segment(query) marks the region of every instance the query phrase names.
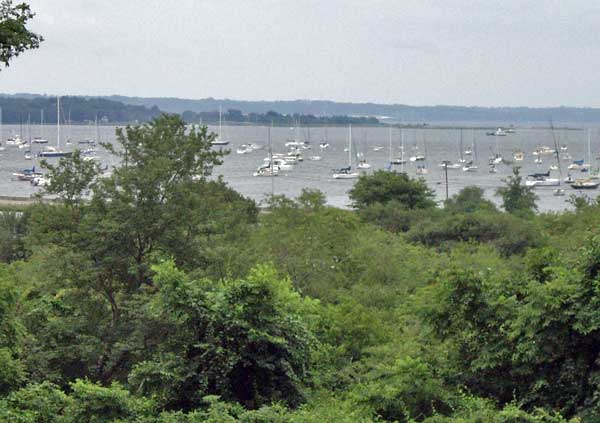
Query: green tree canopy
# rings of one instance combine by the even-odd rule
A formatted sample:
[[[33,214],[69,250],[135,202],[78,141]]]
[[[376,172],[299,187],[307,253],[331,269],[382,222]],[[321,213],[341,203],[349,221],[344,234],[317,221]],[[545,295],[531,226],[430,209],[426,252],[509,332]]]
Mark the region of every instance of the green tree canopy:
[[[27,22],[33,18],[35,14],[31,11],[30,6],[25,3],[13,4],[12,0],[1,0],[0,5],[0,63],[7,67],[10,61],[26,50],[38,48],[43,38],[27,29]]]
[[[519,167],[513,167],[513,176],[509,176],[505,181],[506,185],[497,189],[496,194],[502,198],[502,205],[505,211],[512,214],[526,214],[534,212],[537,208],[536,202],[538,198],[531,188],[523,185]]]
[[[378,170],[371,175],[361,175],[357,182],[350,191],[350,197],[353,202],[354,207],[363,208],[377,203],[384,204],[393,201],[397,202],[408,209],[431,208],[435,206],[434,197],[434,192],[428,188],[424,180],[410,178],[406,173],[390,172],[382,170]]]

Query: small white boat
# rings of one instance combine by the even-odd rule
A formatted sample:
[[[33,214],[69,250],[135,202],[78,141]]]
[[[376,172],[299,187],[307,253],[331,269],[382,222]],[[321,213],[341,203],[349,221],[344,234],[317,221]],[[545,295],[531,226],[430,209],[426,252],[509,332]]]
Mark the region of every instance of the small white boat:
[[[471,161],[471,162],[466,163],[462,168],[463,172],[475,172],[478,170],[478,166],[476,165]]]
[[[373,151],[378,152],[383,151],[383,147],[379,146],[375,146],[377,147],[373,147]]]
[[[594,189],[598,188],[599,185],[600,187],[600,181],[595,181],[588,178],[583,178],[585,179],[576,179],[571,185],[572,188],[577,189]]]
[[[274,177],[279,175],[279,168],[274,166],[273,167],[269,166],[267,167],[259,167],[256,172],[253,173],[253,176],[258,177]]]
[[[409,159],[409,161],[414,162],[421,161],[425,161],[425,156],[421,155],[414,155],[416,156],[411,156]]]
[[[491,136],[505,136],[509,133],[501,128],[497,128],[495,131],[487,132],[486,135]]]
[[[458,169],[462,167],[461,164],[457,163],[447,163],[443,162],[438,165],[441,168],[454,169]]]
[[[543,162],[541,157],[536,157],[538,158],[534,159],[534,163],[537,164],[542,164],[542,162]]]
[[[590,164],[584,163],[583,159],[579,160],[576,160],[571,163],[568,167],[569,170],[576,170],[585,171],[589,169],[590,168]]]
[[[48,142],[48,140],[40,137],[34,137],[32,141],[33,144],[47,144]]]
[[[253,152],[255,150],[248,144],[242,144],[236,149],[236,153],[241,155],[242,154],[248,154]]]
[[[516,161],[523,161],[525,156],[524,152],[520,151],[515,151],[513,155],[513,159]]]
[[[337,169],[333,175],[334,180],[335,179],[354,179],[359,177],[361,175],[357,172],[353,172],[350,167],[346,168]]]
[[[371,165],[365,160],[360,160],[357,166],[358,169],[370,169],[371,167]]]
[[[322,149],[326,149],[330,147],[328,146],[330,146],[328,142],[321,142],[319,145],[319,147]]]
[[[49,185],[50,183],[50,179],[44,176],[37,176],[30,180],[30,183],[35,186],[39,186],[43,187]]]
[[[560,188],[553,190],[553,195],[556,196],[564,196],[565,194],[565,190]]]
[[[308,160],[313,161],[318,161],[322,160],[322,157],[318,155],[312,155],[314,156],[310,156],[306,159]]]
[[[528,175],[525,184],[527,187],[550,186],[560,186],[560,179],[556,178],[550,178],[550,171],[542,173],[535,173]]]

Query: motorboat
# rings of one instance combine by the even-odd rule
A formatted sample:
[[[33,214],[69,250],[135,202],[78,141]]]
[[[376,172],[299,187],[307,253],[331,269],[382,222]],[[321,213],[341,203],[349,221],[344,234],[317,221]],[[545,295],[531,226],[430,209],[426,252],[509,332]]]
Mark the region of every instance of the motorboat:
[[[43,150],[38,153],[39,158],[40,157],[50,158],[63,157],[70,157],[72,154],[72,152],[66,152],[64,151],[51,146],[48,146]]]
[[[43,187],[49,185],[50,183],[50,179],[42,175],[38,176],[32,177],[34,178],[30,180],[30,183],[35,186],[39,186]]]
[[[600,181],[596,181],[589,178],[584,178],[580,179],[576,179],[571,185],[572,188],[577,189],[594,189],[598,188],[599,185],[600,187]]]
[[[486,135],[491,136],[505,136],[509,133],[501,128],[498,128],[494,131],[486,132]]]
[[[278,176],[279,174],[279,167],[275,166],[262,166],[257,169],[257,171],[253,173],[253,176],[258,177],[271,177]]]
[[[560,186],[560,179],[556,178],[550,178],[550,171],[543,173],[536,173],[528,175],[525,184],[528,187],[551,186]]]
[[[357,164],[357,168],[360,169],[370,169],[371,167],[371,166],[366,160],[362,160]]]
[[[243,144],[239,146],[236,151],[237,154],[248,154],[253,152],[255,150],[248,144]]]
[[[515,151],[513,155],[513,159],[516,161],[523,161],[525,157],[525,155],[523,151]]]
[[[465,164],[462,168],[463,172],[475,172],[478,170],[478,166],[473,163],[473,161],[472,161],[465,163]]]
[[[441,162],[438,166],[442,168],[451,169],[458,169],[462,167],[461,164],[457,163]]]
[[[333,178],[336,179],[354,179],[359,177],[360,176],[358,172],[353,172],[350,166],[347,167],[334,170]]]
[[[35,177],[39,177],[43,175],[42,173],[36,172],[35,167],[33,167],[28,169],[24,169],[20,171],[16,172],[13,173],[13,175],[17,180],[22,181],[30,181],[34,179]]]
[[[574,170],[585,171],[589,170],[590,166],[590,164],[585,163],[583,158],[582,160],[574,160],[568,167],[569,170]]]

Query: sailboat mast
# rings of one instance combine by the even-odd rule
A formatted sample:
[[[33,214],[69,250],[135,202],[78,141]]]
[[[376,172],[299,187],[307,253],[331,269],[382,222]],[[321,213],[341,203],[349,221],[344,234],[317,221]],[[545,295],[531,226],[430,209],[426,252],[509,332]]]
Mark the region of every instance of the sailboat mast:
[[[390,125],[388,133],[389,137],[389,162],[391,166],[392,160],[392,128]]]
[[[401,139],[401,172],[404,173],[404,164],[405,160],[404,145],[404,133],[401,127],[400,131]]]
[[[40,125],[40,135],[41,139],[43,139],[44,127],[43,129],[44,123],[44,109],[42,108],[40,112],[41,116]]]
[[[60,97],[57,97],[57,147],[59,150],[60,146]]]
[[[268,132],[269,152],[270,174],[269,174],[271,181],[271,202],[273,202],[274,196],[274,182],[273,178],[274,174],[274,167],[272,151],[272,145],[271,130],[273,126],[273,120],[268,128]]]
[[[2,118],[2,109],[0,106],[0,145],[3,139],[3,123]]]
[[[219,109],[219,140],[222,140],[222,107],[220,104]]]
[[[591,166],[591,131],[588,127],[588,143],[587,147],[588,161],[590,164]]]
[[[349,143],[348,152],[349,165],[351,168],[352,161],[351,156],[352,158],[352,127],[350,123],[349,127],[349,131],[348,142]]]

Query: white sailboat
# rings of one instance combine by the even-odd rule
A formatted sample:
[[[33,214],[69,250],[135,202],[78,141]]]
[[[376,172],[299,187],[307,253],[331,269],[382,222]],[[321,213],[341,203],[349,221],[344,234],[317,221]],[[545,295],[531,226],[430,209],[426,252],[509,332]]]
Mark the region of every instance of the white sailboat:
[[[270,177],[279,176],[280,166],[275,164],[275,162],[273,158],[271,136],[271,129],[269,126],[268,130],[269,154],[269,161],[263,165],[259,166],[256,172],[253,173],[253,176],[258,177]]]
[[[338,169],[334,171],[333,178],[336,179],[354,179],[359,177],[359,172],[352,172],[352,127],[353,126],[349,125],[348,144],[348,167]]]
[[[48,140],[44,138],[44,132],[43,134],[44,126],[44,109],[42,108],[40,112],[40,135],[39,137],[35,137],[32,141],[32,143],[37,144],[47,144]]]
[[[57,97],[57,142],[56,147],[50,147],[52,146],[47,147],[42,151],[39,154],[40,157],[52,158],[59,157],[67,157],[72,155],[72,152],[65,152],[60,149],[60,97]]]
[[[229,144],[229,141],[224,139],[223,137],[222,124],[222,108],[220,105],[219,110],[219,132],[216,138],[211,143],[211,145],[216,146],[224,146]]]

